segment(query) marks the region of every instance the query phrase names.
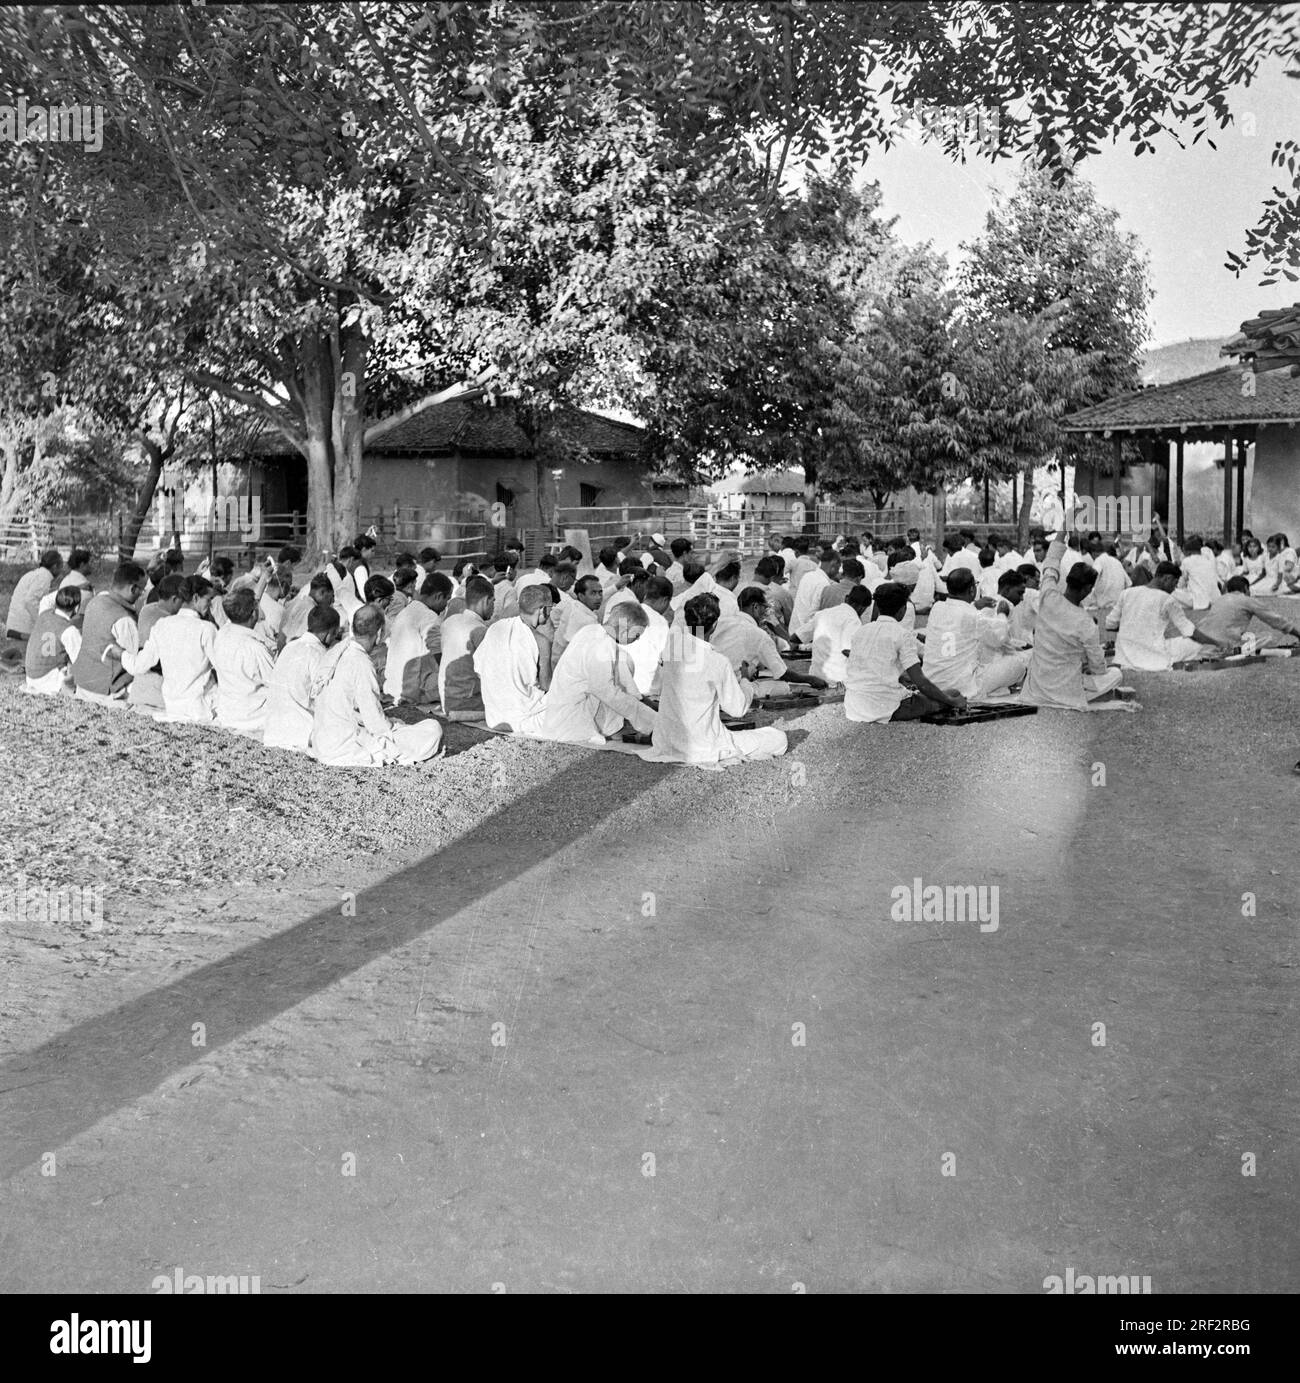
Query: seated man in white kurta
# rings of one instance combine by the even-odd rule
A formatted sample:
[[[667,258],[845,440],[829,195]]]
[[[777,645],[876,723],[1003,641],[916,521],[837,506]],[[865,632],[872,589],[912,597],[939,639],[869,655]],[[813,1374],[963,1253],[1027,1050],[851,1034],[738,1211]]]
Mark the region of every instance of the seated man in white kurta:
[[[411,766],[433,757],[441,746],[442,730],[436,721],[428,720],[412,725],[389,722],[381,706],[378,680],[370,655],[383,630],[384,615],[376,606],[363,605],[353,618],[352,636],[327,654],[313,683],[313,713],[312,752],[322,764],[339,767],[360,767],[392,763]]]
[[[279,655],[266,686],[266,719],[264,742],[267,746],[309,752],[313,724],[312,686],[315,678],[330,649],[344,636],[338,612],[332,605],[313,606],[308,616],[307,632],[288,643]]]
[[[540,713],[530,718],[528,733],[537,737],[569,743],[600,744],[623,731],[625,723],[641,734],[652,734],[657,716],[642,702],[636,688],[634,667],[626,648],[644,634],[649,620],[641,606],[634,601],[616,604],[604,624],[583,627],[572,639],[556,667]]]
[[[274,651],[255,630],[258,619],[258,606],[254,591],[244,586],[228,594],[221,602],[227,621],[213,640],[211,660],[217,679],[215,706],[217,723],[226,730],[260,739],[264,733],[266,714],[266,686],[274,667]]]
[[[642,752],[642,757],[651,761],[688,763],[707,768],[718,768],[748,760],[774,757],[787,751],[787,736],[775,727],[733,732],[722,725],[721,712],[738,717],[750,709],[753,688],[737,679],[729,660],[706,642],[719,619],[719,606],[716,597],[707,594],[696,597],[685,605],[684,616],[688,631],[672,628],[662,658],[659,713],[652,735],[652,747]]]
[[[544,694],[539,682],[540,650],[534,630],[549,620],[552,602],[549,586],[533,585],[519,594],[519,614],[491,625],[473,655],[473,667],[479,678],[486,725],[492,728],[527,733],[529,719],[541,710]]]

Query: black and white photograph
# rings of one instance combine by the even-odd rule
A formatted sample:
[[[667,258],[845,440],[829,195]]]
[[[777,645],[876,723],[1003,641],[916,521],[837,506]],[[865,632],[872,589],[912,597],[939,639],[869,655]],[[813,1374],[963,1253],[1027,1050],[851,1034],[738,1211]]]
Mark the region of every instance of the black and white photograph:
[[[1300,1290],[1296,993],[1300,950],[1300,4],[780,0],[483,1],[0,6],[0,1284],[36,1357],[216,1365],[265,1303],[162,1304],[160,1296],[291,1297],[328,1364],[330,1297],[383,1300],[406,1295],[1124,1297],[1124,1302],[1015,1308],[1085,1358],[1258,1356],[1277,1300]]]

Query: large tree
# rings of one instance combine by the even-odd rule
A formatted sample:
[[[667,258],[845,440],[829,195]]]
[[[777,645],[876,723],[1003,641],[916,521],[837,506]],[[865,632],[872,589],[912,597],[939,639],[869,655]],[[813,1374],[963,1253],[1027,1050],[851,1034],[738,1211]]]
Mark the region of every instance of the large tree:
[[[601,102],[612,100],[622,122],[653,131],[659,168],[687,178],[722,166],[746,192],[701,230],[722,237],[775,211],[784,175],[797,160],[820,154],[847,165],[894,137],[896,105],[970,105],[999,111],[999,153],[1027,152],[1047,162],[1084,155],[1124,129],[1144,146],[1192,112],[1226,123],[1225,92],[1253,72],[1276,34],[1268,11],[1249,7],[1040,5],[1026,24],[1023,8],[997,4],[523,4],[34,8],[0,13],[0,73],[10,91],[37,89],[104,109],[104,146],[95,154],[61,145],[5,146],[5,192],[33,233],[13,241],[30,277],[60,241],[76,240],[87,273],[67,291],[139,358],[146,340],[158,338],[157,362],[260,412],[307,458],[313,531],[328,546],[355,527],[363,447],[386,414],[436,398],[476,352],[455,330],[455,285],[497,271],[496,212],[547,148],[532,147],[520,180],[507,152],[520,99],[546,107],[573,136],[601,128]],[[619,315],[627,298],[596,256],[562,260],[550,302],[557,318],[576,300]],[[522,313],[482,364],[525,380],[536,313]],[[943,138],[955,154],[964,147],[956,126]]]

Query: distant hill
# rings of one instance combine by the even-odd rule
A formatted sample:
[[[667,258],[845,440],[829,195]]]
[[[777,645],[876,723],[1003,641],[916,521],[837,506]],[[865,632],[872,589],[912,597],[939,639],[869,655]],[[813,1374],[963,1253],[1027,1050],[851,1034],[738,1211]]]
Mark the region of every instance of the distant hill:
[[[1231,358],[1220,356],[1219,350],[1229,337],[1192,339],[1153,348],[1145,352],[1142,376],[1144,384],[1160,385],[1191,377],[1231,365]]]

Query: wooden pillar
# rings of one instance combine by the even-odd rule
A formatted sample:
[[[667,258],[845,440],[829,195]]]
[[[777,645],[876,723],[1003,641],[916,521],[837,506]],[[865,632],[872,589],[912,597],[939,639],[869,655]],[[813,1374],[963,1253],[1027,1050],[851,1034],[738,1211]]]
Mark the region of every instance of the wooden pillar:
[[[1235,534],[1238,541],[1245,526],[1244,494],[1245,488],[1245,476],[1247,443],[1244,437],[1239,437],[1237,443],[1237,482]]]
[[[1233,460],[1232,435],[1230,431],[1225,434],[1223,508],[1223,528],[1222,539],[1225,545],[1229,545],[1232,540],[1231,530],[1233,513],[1232,504]]]
[[[1011,512],[1010,516],[1012,523],[1018,523],[1019,517],[1018,488],[1018,471],[1013,471],[1011,479]]]
[[[989,479],[986,474],[983,480],[983,520],[986,526],[990,520],[990,500]]]
[[[1184,438],[1180,435],[1177,441],[1176,458],[1175,499],[1176,519],[1176,538],[1181,548],[1184,538]]]

